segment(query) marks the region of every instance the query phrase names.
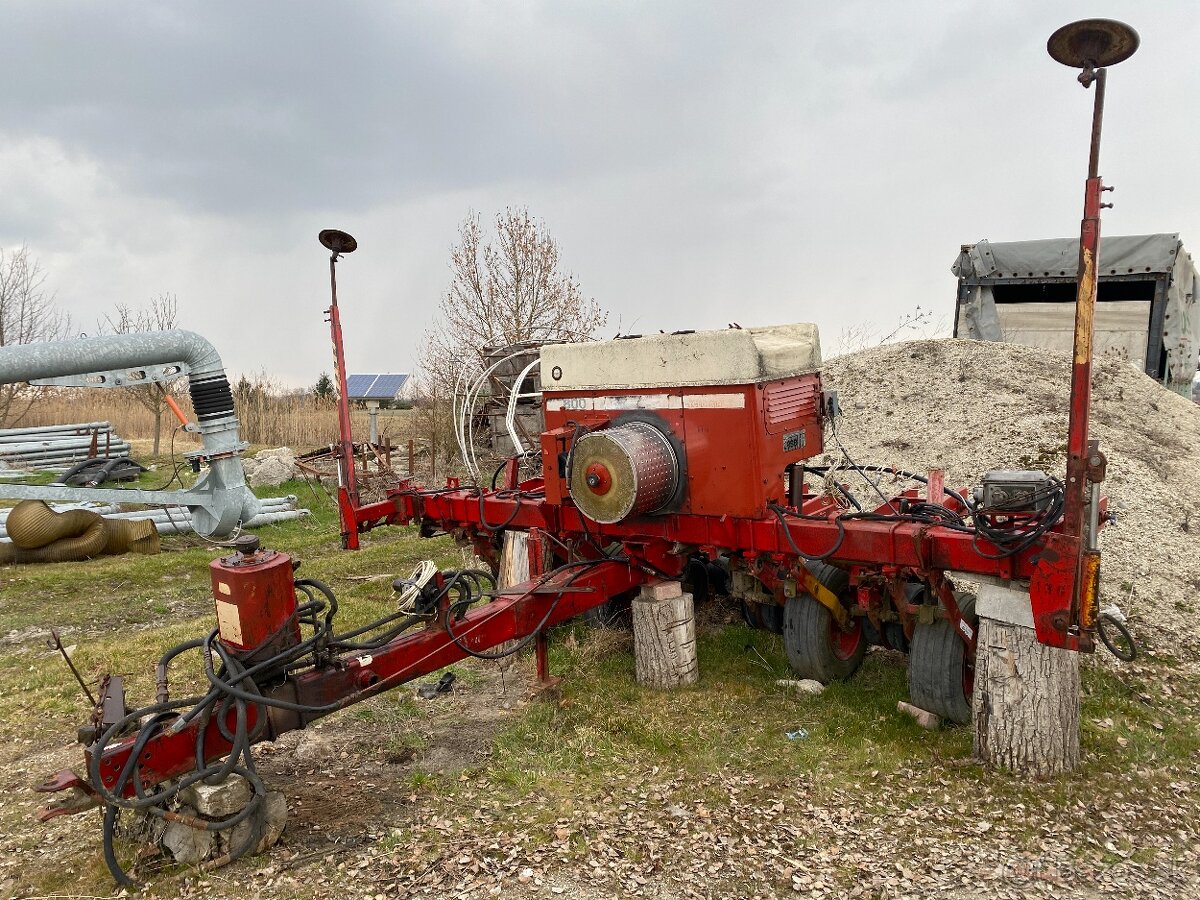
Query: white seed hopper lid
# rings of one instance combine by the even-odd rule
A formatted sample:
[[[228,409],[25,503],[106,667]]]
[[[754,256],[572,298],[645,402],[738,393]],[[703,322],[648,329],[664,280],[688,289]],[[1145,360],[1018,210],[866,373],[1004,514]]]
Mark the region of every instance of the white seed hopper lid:
[[[809,323],[781,325],[672,334],[655,334],[631,339],[542,346],[541,351],[541,378],[544,392],[604,388],[655,388],[681,386],[748,384],[820,371],[821,355],[817,325]]]

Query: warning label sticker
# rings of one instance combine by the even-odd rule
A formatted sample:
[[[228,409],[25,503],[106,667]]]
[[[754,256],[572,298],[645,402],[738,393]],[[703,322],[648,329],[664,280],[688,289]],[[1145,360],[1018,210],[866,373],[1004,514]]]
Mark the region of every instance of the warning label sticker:
[[[216,607],[216,613],[220,635],[222,639],[240,645],[244,644],[242,633],[239,607],[235,604],[218,599],[215,601]]]

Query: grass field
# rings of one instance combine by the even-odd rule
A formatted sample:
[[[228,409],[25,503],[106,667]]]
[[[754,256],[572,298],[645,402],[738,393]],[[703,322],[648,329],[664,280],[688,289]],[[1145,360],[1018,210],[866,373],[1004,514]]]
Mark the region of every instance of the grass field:
[[[417,895],[736,896],[917,896],[989,888],[1059,895],[1120,893],[1122,883],[1183,891],[1196,878],[1200,783],[1200,698],[1190,669],[1176,660],[1153,660],[1117,670],[1088,661],[1084,675],[1083,764],[1078,774],[1029,784],[972,763],[968,729],[925,732],[894,710],[907,693],[903,657],[873,651],[855,679],[802,699],[775,684],[789,674],[779,637],[748,629],[716,601],[699,611],[700,684],[671,694],[643,690],[633,679],[631,636],[625,630],[566,625],[555,633],[551,668],[565,680],[557,691],[530,699],[530,661],[459,664],[458,691],[445,700],[422,701],[404,687],[332,717],[298,739],[322,748],[316,761],[300,753],[294,734],[257,753],[264,778],[287,795],[292,814],[282,843],[270,852],[209,874],[170,867],[151,872],[149,893],[158,896],[368,897]],[[43,639],[57,627],[85,677],[122,672],[134,703],[153,699],[153,664],[164,649],[213,627],[207,565],[219,550],[196,537],[166,538],[162,554],[0,570],[0,896],[108,896],[114,889],[100,858],[99,823],[95,811],[38,826],[31,817],[40,801],[28,788],[59,768],[83,762],[71,736],[87,714],[79,689]],[[296,493],[314,516],[258,530],[264,543],[303,560],[301,573],[327,580],[338,593],[343,624],[367,621],[393,608],[390,580],[429,556],[442,565],[462,564],[462,552],[444,539],[422,540],[409,528],[366,534],[361,552],[340,552],[334,512],[321,493],[298,481],[270,493]]]

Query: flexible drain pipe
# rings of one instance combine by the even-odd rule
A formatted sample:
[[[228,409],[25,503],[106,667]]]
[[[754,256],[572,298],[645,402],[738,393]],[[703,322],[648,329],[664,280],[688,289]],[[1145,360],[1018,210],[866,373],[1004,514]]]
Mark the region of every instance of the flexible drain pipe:
[[[259,513],[259,503],[246,484],[239,456],[246,446],[241,440],[231,390],[218,352],[206,338],[184,329],[159,332],[81,338],[67,341],[34,343],[0,348],[0,384],[89,375],[88,384],[99,387],[128,386],[139,382],[124,379],[128,372],[180,365],[189,377],[189,389],[203,446],[200,456],[209,468],[193,488],[186,491],[162,491],[0,484],[0,497],[19,499],[69,500],[90,499],[121,503],[174,504],[189,506],[197,534],[222,538]]]

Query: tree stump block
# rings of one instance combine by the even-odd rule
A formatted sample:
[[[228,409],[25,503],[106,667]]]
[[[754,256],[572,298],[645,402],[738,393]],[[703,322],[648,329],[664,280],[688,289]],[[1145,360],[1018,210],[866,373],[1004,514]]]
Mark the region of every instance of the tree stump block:
[[[528,532],[509,530],[504,532],[497,583],[498,588],[505,589],[532,579],[529,553]],[[538,571],[545,574],[554,567],[553,554],[548,540],[542,540],[542,559]]]
[[[985,583],[978,593],[979,626],[974,687],[974,754],[983,762],[1031,777],[1047,777],[1074,770],[1079,763],[1080,686],[1078,653],[1040,644],[1035,635],[1027,589]]]
[[[668,689],[698,682],[699,676],[696,647],[693,597],[675,581],[658,581],[643,586],[639,595],[632,603],[635,650],[635,675],[639,684],[658,689]]]
[[[531,580],[528,533],[523,531],[506,530],[503,536],[497,584],[498,589],[503,590],[522,583]],[[543,556],[539,570],[544,573],[550,571],[554,565],[553,556],[548,541],[542,540]],[[502,652],[515,645],[516,639],[498,645],[488,652]],[[501,668],[508,668],[515,660],[515,655],[499,659]]]

